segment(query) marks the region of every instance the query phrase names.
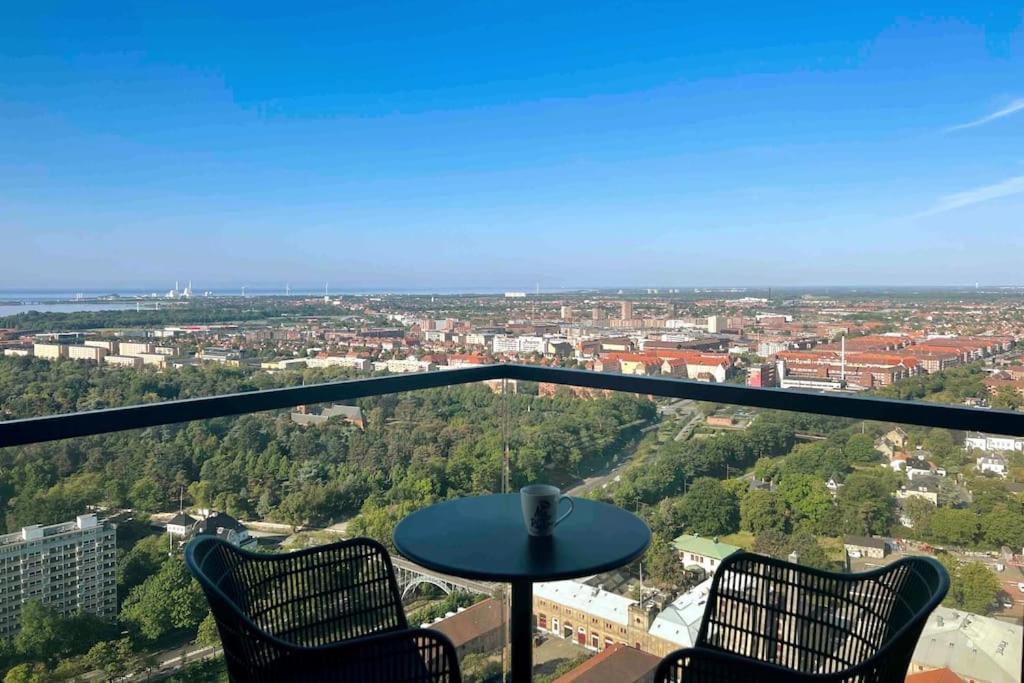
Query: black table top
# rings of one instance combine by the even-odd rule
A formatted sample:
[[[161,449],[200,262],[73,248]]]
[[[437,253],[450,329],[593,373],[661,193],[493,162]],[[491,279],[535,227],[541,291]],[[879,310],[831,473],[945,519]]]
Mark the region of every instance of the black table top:
[[[494,581],[528,580],[532,582],[568,579],[596,574],[623,566],[640,556],[650,543],[651,535],[648,526],[635,515],[609,504],[574,498],[575,511],[555,528],[551,538],[532,538],[528,535],[522,517],[519,494],[497,494],[446,501],[414,512],[396,526],[393,536],[394,543],[400,555],[429,569],[458,577]]]

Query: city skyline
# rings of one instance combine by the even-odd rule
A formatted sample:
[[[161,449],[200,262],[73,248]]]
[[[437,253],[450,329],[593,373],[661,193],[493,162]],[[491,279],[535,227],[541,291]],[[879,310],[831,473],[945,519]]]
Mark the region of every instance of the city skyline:
[[[339,289],[456,290],[547,288],[678,286],[968,286],[976,282],[1019,286],[1024,178],[1019,150],[1024,110],[1018,75],[1024,63],[1024,29],[1014,8],[962,4],[934,14],[879,3],[836,11],[747,6],[734,21],[707,10],[671,6],[516,8],[452,5],[445,8],[319,7],[298,14],[277,6],[257,6],[242,18],[225,9],[133,6],[97,18],[86,8],[8,7],[0,24],[0,122],[6,133],[0,175],[5,190],[0,225],[9,259],[0,275],[0,289],[62,286],[88,288],[171,282],[183,272],[214,287],[284,283],[298,273],[312,282],[331,280]]]

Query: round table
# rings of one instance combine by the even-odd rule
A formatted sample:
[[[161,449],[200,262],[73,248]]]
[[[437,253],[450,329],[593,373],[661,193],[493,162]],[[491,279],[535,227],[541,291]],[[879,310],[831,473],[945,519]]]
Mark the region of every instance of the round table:
[[[402,556],[428,569],[453,576],[511,584],[510,638],[512,679],[514,683],[530,680],[532,673],[532,583],[589,576],[621,567],[638,558],[648,547],[651,537],[649,527],[637,516],[609,504],[574,498],[575,511],[557,526],[551,538],[533,538],[528,535],[523,521],[519,494],[499,494],[450,500],[414,512],[396,526],[393,536],[394,545]]]

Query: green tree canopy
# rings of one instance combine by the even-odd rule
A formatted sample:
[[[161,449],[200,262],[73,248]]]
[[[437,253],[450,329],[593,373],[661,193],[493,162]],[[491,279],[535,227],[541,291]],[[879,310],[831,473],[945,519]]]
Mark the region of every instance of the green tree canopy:
[[[737,500],[723,485],[721,481],[708,477],[696,479],[678,505],[687,528],[698,534],[712,536],[733,533],[739,529],[739,508]]]
[[[176,559],[163,564],[158,572],[133,589],[124,603],[121,613],[121,621],[149,640],[155,640],[177,629],[196,629],[207,612],[207,604],[199,586],[188,573],[183,561]]]
[[[763,490],[755,490],[748,493],[741,502],[740,511],[741,529],[758,534],[770,529],[783,533],[787,531],[787,508],[785,502],[780,495],[774,492]]]

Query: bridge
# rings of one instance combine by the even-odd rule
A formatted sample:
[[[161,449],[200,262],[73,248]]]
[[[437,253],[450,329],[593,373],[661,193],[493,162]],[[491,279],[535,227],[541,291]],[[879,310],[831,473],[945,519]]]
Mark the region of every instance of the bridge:
[[[423,584],[428,584],[438,587],[446,594],[450,594],[456,590],[461,590],[491,596],[499,584],[472,580],[447,575],[427,569],[405,559],[392,555],[392,561],[396,574],[396,579],[404,599],[418,587]]]

